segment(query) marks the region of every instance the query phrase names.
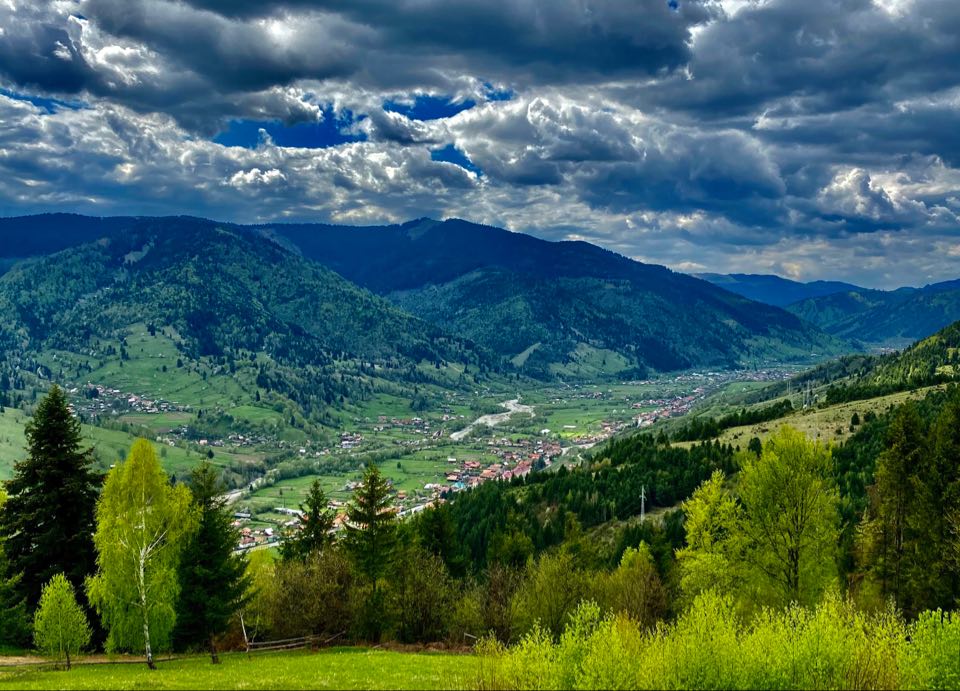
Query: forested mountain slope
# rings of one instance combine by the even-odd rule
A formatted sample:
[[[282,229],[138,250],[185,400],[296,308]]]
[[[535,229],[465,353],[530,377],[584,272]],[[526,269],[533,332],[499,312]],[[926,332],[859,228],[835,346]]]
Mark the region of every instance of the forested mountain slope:
[[[70,378],[83,381],[84,370],[92,371],[112,362],[123,366],[127,338],[135,329],[161,335],[174,344],[177,356],[161,362],[173,369],[175,360],[209,359],[228,374],[243,366],[255,373],[259,386],[295,397],[306,407],[329,403],[372,376],[417,381],[440,373],[443,365],[486,367],[497,364],[468,341],[448,335],[349,282],[333,272],[247,230],[192,218],[128,220],[120,232],[112,232],[95,241],[17,265],[0,279],[0,345],[11,371],[33,361],[67,368]]]
[[[573,374],[678,369],[697,366],[728,366],[765,360],[839,352],[844,346],[781,309],[756,303],[700,280],[656,265],[643,264],[584,242],[549,242],[521,234],[453,219],[441,222],[423,219],[398,226],[353,228],[313,225],[275,225],[263,227],[263,232],[284,237],[309,257],[324,263],[354,282],[384,295],[428,321],[476,340],[531,372]]]
[[[861,290],[839,293],[828,296],[804,300],[789,306],[788,310],[828,332],[842,338],[859,340],[868,343],[900,342],[921,339],[951,323],[960,319],[960,280],[928,285],[921,289],[904,288],[893,291]]]

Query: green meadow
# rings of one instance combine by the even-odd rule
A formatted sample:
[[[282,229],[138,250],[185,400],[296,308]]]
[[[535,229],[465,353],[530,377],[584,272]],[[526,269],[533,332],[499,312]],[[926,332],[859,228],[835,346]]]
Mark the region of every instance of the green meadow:
[[[356,648],[340,648],[313,652],[260,653],[251,656],[241,653],[223,655],[221,665],[212,665],[208,657],[200,656],[159,663],[157,671],[151,671],[143,664],[122,663],[110,664],[79,664],[69,671],[40,671],[23,668],[6,670],[0,665],[0,689],[461,689],[475,687],[477,677],[477,658],[470,655],[437,653],[406,653]]]

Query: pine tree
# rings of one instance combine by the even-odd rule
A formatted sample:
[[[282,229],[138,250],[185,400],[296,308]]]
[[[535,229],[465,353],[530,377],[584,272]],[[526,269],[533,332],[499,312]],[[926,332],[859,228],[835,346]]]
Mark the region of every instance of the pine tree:
[[[384,626],[381,614],[384,608],[379,583],[391,565],[397,541],[397,517],[392,504],[392,492],[388,481],[384,478],[375,464],[370,464],[366,469],[361,486],[356,491],[348,507],[345,544],[360,574],[366,578],[370,589],[370,596],[366,604],[366,611],[364,616],[366,633],[374,640],[378,640]]]
[[[323,551],[332,541],[332,536],[335,514],[328,506],[328,500],[322,488],[319,480],[315,480],[310,487],[305,503],[299,506],[304,515],[301,519],[301,528],[298,535],[285,541],[281,549],[281,555],[284,560],[297,559],[304,559],[311,554]]]
[[[909,567],[914,544],[906,522],[908,509],[915,504],[914,490],[916,473],[922,465],[921,460],[926,453],[923,427],[916,406],[909,402],[901,407],[891,422],[888,434],[887,448],[878,459],[875,484],[869,491],[870,504],[860,535],[861,548],[866,571],[876,583],[882,597],[892,596],[898,607],[913,610],[913,598],[909,590],[904,588],[904,576]]]
[[[209,649],[214,665],[219,662],[215,638],[225,632],[232,618],[246,603],[249,580],[244,559],[233,552],[238,541],[238,532],[231,524],[231,518],[222,495],[225,489],[210,463],[203,462],[192,472],[190,486],[196,511],[199,515],[199,525],[188,541],[180,558],[179,578],[180,586],[174,640],[178,648],[185,649],[206,645]]]
[[[937,608],[948,609],[954,606],[958,589],[956,564],[953,558],[953,520],[960,511],[960,401],[952,400],[945,405],[930,430],[925,453],[921,454],[911,484],[913,499],[907,506],[906,524],[911,544],[909,551],[910,559],[905,566],[906,587],[913,598],[911,612]]]
[[[20,574],[18,589],[31,612],[37,606],[44,585],[57,573],[63,573],[74,588],[82,589],[85,578],[94,571],[95,557],[93,539],[98,477],[91,471],[92,449],[83,449],[80,424],[70,411],[65,393],[55,384],[38,406],[33,418],[26,427],[28,457],[14,465],[14,477],[6,484],[8,499],[0,512],[0,533],[4,538],[4,546],[10,574]]]

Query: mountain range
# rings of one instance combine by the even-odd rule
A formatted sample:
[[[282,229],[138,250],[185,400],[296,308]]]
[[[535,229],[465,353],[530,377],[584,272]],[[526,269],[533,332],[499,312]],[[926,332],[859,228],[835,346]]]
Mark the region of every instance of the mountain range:
[[[698,274],[702,278],[751,299],[782,307],[838,338],[868,344],[901,347],[923,338],[960,319],[960,279],[927,285],[921,288],[903,287],[888,291],[864,288],[837,281],[818,281],[803,283],[770,275],[732,274]]]
[[[17,261],[0,279],[0,337],[9,353],[50,352],[91,353],[121,340],[135,323],[168,330],[179,351],[189,357],[268,359],[293,382],[309,367],[326,368],[323,381],[339,381],[338,358],[377,366],[377,373],[413,373],[423,363],[456,368],[446,374],[503,369],[544,377],[622,376],[703,366],[727,367],[841,352],[843,344],[788,312],[747,299],[696,278],[632,260],[584,242],[554,242],[457,220],[420,220],[397,226],[355,228],[317,225],[240,226],[192,218],[94,218],[59,214],[0,220],[0,258]]]
[[[863,290],[858,286],[840,281],[825,281],[801,282],[767,274],[748,274],[738,273],[732,274],[700,273],[696,276],[735,293],[756,301],[780,307],[784,307],[804,300]]]

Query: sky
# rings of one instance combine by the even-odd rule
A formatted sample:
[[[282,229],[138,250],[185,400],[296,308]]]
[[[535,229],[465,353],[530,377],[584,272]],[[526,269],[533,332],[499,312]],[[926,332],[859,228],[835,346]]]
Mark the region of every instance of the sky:
[[[195,215],[236,222],[311,221],[351,224],[397,223],[420,217],[457,217],[557,240],[582,238],[634,258],[688,272],[772,273],[801,280],[840,279],[871,287],[918,285],[960,277],[960,0],[312,0],[0,0],[0,216],[65,210],[96,215]]]

